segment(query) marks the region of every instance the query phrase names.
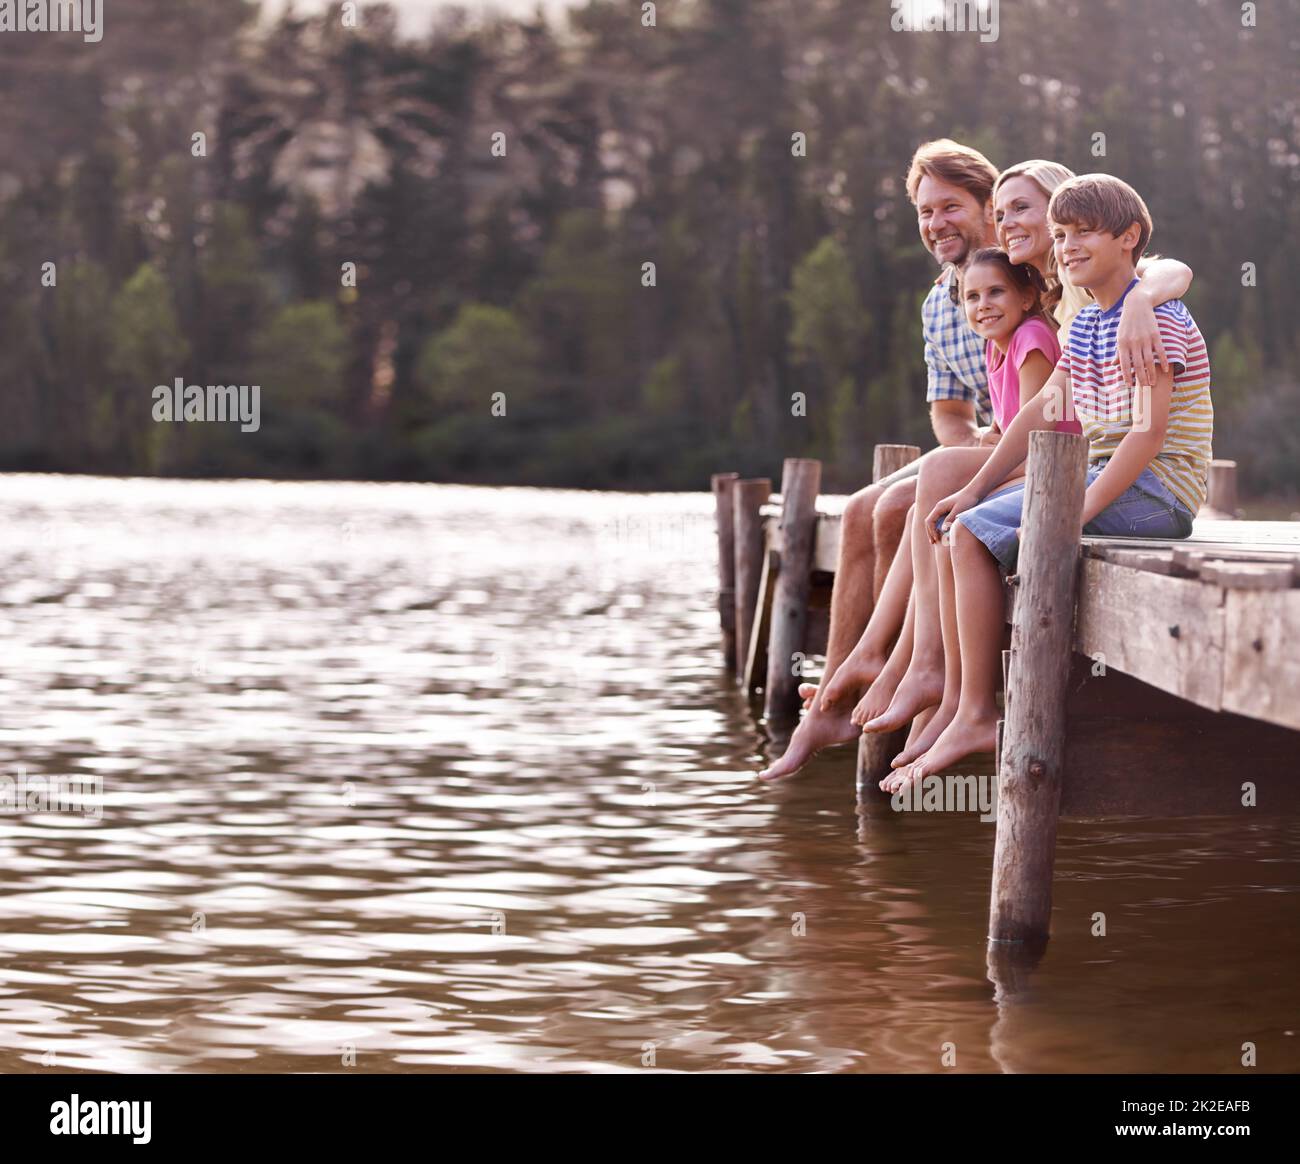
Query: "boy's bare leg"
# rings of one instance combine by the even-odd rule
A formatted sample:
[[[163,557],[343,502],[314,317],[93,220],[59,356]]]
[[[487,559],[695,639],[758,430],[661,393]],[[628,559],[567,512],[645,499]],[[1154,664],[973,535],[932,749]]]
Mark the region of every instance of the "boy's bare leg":
[[[875,556],[874,510],[885,489],[873,484],[850,496],[842,519],[840,547],[832,598],[826,662],[822,678],[822,687],[832,679],[859,638],[873,611],[874,599],[872,590]],[[835,744],[850,742],[858,737],[859,729],[849,721],[848,710],[822,709],[815,688],[805,683],[798,688],[807,709],[782,756],[759,773],[763,779],[777,779],[796,773],[818,750]]]
[[[891,763],[892,768],[904,768],[918,758],[931,747],[955,715],[960,696],[961,668],[954,579],[951,552],[947,545],[930,545],[937,573],[944,658],[944,696],[933,717],[920,733],[914,733],[903,750]],[[999,488],[1022,481],[1023,477],[1017,473],[1003,483]]]
[[[874,682],[884,669],[894,640],[904,622],[913,580],[911,554],[906,552],[895,553],[865,630],[833,677],[824,680],[821,689],[821,705],[824,710],[833,710],[836,704],[857,700],[864,690]],[[881,550],[877,544],[877,562]]]
[[[952,721],[937,738],[932,747],[907,768],[899,770],[880,784],[895,792],[901,785],[942,770],[973,753],[995,750],[997,717],[996,692],[1004,624],[1002,582],[997,562],[985,547],[964,525],[956,524],[951,535],[962,680],[960,701]]]
[[[952,448],[938,450],[924,461],[920,473],[915,511],[921,517],[911,523],[908,549],[913,563],[915,601],[916,605],[913,652],[907,670],[886,708],[865,723],[867,731],[894,731],[903,728],[922,710],[939,704],[944,694],[945,660],[939,605],[938,581],[932,544],[924,527],[924,519],[937,501],[968,483],[990,455],[992,448]]]

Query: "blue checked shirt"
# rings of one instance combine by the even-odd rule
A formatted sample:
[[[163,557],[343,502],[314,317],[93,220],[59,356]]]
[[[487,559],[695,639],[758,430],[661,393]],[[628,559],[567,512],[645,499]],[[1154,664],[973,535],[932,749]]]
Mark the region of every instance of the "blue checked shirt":
[[[924,355],[927,371],[927,403],[939,400],[962,400],[974,403],[977,425],[986,426],[992,423],[992,414],[989,400],[984,342],[969,328],[963,310],[951,299],[950,284],[953,277],[951,273],[931,289],[922,306],[922,326],[925,343]]]

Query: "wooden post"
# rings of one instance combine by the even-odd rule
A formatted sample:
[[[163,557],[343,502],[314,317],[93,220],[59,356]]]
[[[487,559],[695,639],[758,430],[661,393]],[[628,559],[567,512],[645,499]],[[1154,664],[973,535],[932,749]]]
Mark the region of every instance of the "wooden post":
[[[765,703],[765,715],[770,720],[791,719],[798,713],[797,687],[799,678],[794,668],[796,654],[803,652],[816,525],[815,505],[820,486],[821,464],[818,460],[789,458],[784,461],[782,483],[782,511],[779,528],[780,570],[775,591],[771,622]]]
[[[1224,459],[1215,459],[1211,461],[1208,480],[1207,505],[1227,517],[1235,518],[1238,504],[1237,481],[1236,475],[1237,461]]]
[[[739,473],[724,473],[712,475],[711,484],[715,502],[715,519],[718,547],[718,602],[725,666],[733,673],[736,668],[737,655],[735,631],[735,565],[733,531],[734,507],[732,496]]]
[[[780,569],[779,553],[774,549],[766,548],[764,554],[757,600],[745,664],[740,683],[746,695],[752,695],[765,681],[768,662],[768,652],[773,596]]]
[[[890,762],[905,746],[908,731],[905,727],[897,732],[864,734],[859,743],[856,774],[858,786],[876,785],[890,770]],[[918,459],[921,454],[920,447],[912,445],[879,444],[874,447],[873,464],[873,483],[878,483],[886,477]],[[875,566],[876,577],[882,585],[891,561],[876,561]],[[906,532],[897,552],[911,552]]]
[[[1030,437],[1010,664],[1005,695],[1004,726],[998,778],[998,813],[990,909],[990,940],[1033,944],[1045,940],[1049,930],[1054,853],[1062,782],[1067,684],[1071,660],[1087,444],[1081,435],[1037,430]]]
[[[880,444],[875,446],[873,457],[873,482],[877,483],[886,477],[918,459],[921,454],[920,448],[914,445]]]
[[[739,480],[733,488],[734,518],[735,637],[737,646],[737,674],[743,676],[749,652],[765,555],[765,533],[761,511],[771,494],[771,483],[768,478]]]

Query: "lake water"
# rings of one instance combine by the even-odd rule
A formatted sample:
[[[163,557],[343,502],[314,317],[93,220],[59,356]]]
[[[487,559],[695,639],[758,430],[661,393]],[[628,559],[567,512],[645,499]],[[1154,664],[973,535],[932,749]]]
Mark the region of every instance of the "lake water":
[[[993,830],[974,815],[892,813],[856,796],[851,752],[841,748],[783,787],[761,784],[763,732],[719,667],[711,498],[395,485],[223,483],[0,476],[0,771],[9,797],[0,822],[0,1070],[136,1071],[741,1071],[1235,1071],[1250,1041],[1263,1071],[1300,1070],[1296,988],[1300,832],[1293,821],[1064,823],[1058,853],[1053,942],[1020,992],[996,992],[986,972],[985,938]],[[39,795],[76,782],[93,796],[57,811]]]

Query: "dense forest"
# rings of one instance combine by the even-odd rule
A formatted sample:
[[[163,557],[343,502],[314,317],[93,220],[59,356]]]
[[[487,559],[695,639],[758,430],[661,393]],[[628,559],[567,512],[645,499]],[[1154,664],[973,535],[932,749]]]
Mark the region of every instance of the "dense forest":
[[[400,37],[390,9],[367,7],[354,28],[342,9],[260,25],[246,0],[113,0],[98,45],[70,35],[0,34],[0,378],[6,404],[0,468],[126,474],[379,478],[625,488],[701,488],[719,468],[776,474],[783,455],[823,457],[831,486],[860,485],[875,441],[930,443],[917,309],[935,273],[901,180],[919,141],[949,135],[982,149],[998,166],[1040,156],[1125,177],[1143,193],[1156,219],[1152,250],[1184,259],[1197,273],[1188,302],[1212,348],[1218,455],[1239,457],[1250,493],[1300,492],[1300,351],[1291,314],[1300,243],[1297,59],[1300,0],[1241,5],[1223,0],[1002,0],[997,41],[971,33],[892,31],[889,0],[593,1],[561,23],[474,20],[450,10],[420,40]],[[152,390],[179,377],[192,384],[260,384],[261,426],[155,423]]]

